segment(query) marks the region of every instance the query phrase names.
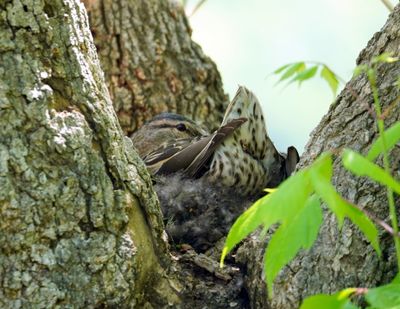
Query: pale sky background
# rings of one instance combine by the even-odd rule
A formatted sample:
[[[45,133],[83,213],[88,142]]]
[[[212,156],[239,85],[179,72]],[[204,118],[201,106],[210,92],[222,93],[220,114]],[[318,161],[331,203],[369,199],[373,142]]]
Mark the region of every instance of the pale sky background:
[[[278,79],[274,76],[266,77],[277,68],[288,63],[305,60],[321,61],[325,63],[335,72],[346,80],[350,79],[358,55],[375,32],[379,31],[384,24],[389,13],[386,7],[378,0],[291,0],[281,1],[259,0],[209,0],[189,19],[193,32],[193,39],[202,46],[204,52],[215,61],[222,76],[225,91],[229,93],[230,99],[234,96],[238,85],[244,85],[254,92],[262,104],[270,137],[280,151],[286,151],[287,146],[294,145],[302,153],[310,134],[333,101],[333,96],[328,86],[319,78],[304,83],[300,88],[294,84],[283,89],[283,85],[273,86]],[[199,0],[190,0],[187,7],[188,14]]]

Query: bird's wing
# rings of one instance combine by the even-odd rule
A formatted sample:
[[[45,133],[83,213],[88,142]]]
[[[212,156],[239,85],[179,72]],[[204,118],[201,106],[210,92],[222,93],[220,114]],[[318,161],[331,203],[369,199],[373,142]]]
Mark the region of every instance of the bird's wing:
[[[178,139],[171,143],[164,144],[155,150],[147,154],[143,159],[149,170],[154,174],[158,173],[163,164],[180,151],[181,151],[187,147],[192,143],[200,139],[186,138]],[[200,137],[201,139],[205,137]]]
[[[231,121],[217,130],[212,134],[196,140],[190,139],[179,140],[170,145],[164,146],[147,155],[144,160],[149,170],[155,174],[167,174],[176,172],[182,170],[190,177],[196,177],[199,171],[211,156],[220,143],[228,137],[234,130],[248,120],[245,118],[239,118]]]
[[[215,131],[206,147],[204,147],[200,153],[194,159],[190,165],[186,168],[185,173],[191,177],[196,177],[201,169],[208,160],[213,154],[217,147],[238,128],[247,121],[247,118],[240,118],[234,119],[230,121],[225,125],[221,126],[218,130]]]

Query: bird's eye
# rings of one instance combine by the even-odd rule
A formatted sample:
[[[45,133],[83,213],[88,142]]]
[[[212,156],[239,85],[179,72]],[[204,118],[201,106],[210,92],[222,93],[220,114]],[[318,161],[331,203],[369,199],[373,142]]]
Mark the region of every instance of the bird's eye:
[[[181,123],[180,123],[176,125],[176,128],[180,131],[186,131],[187,128],[186,128],[185,124]]]

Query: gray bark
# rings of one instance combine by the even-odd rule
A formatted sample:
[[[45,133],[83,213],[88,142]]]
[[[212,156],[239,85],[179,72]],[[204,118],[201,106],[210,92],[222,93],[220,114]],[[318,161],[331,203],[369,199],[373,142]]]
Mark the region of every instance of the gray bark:
[[[27,307],[43,308],[60,307],[163,307],[169,304],[176,307],[179,301],[174,289],[181,291],[185,302],[182,307],[202,307],[205,300],[222,308],[233,298],[232,308],[242,305],[240,296],[242,277],[237,268],[231,268],[225,273],[217,269],[218,248],[207,258],[190,251],[179,256],[181,264],[170,266],[158,202],[148,174],[119,125],[111,102],[110,93],[125,133],[130,133],[150,117],[166,109],[188,115],[210,126],[216,125],[221,118],[226,99],[215,66],[190,39],[190,29],[181,9],[167,1],[89,1],[92,27],[101,62],[106,73],[104,79],[89,30],[85,10],[74,0],[40,2],[7,1],[0,4],[0,286],[0,307],[10,308]],[[247,266],[244,281],[252,308],[295,308],[305,296],[322,292],[333,292],[347,286],[373,286],[390,279],[395,272],[392,241],[387,234],[382,233],[383,259],[378,260],[372,249],[352,225],[346,224],[339,234],[333,216],[326,214],[326,219],[315,247],[309,252],[303,253],[280,274],[275,286],[275,294],[272,302],[267,299],[261,275],[263,243],[252,236],[237,252],[235,260]],[[373,120],[366,108],[373,100],[366,78],[361,76],[349,83],[314,132],[302,160],[302,166],[306,166],[323,151],[346,146],[365,153],[372,141],[377,135]],[[345,172],[336,158],[334,183],[344,196],[388,221],[385,193],[383,188],[365,179],[356,178]],[[400,10],[398,6],[381,32],[377,33],[360,56],[359,63],[366,62],[373,56],[388,50],[400,56]],[[391,85],[400,72],[399,63],[379,67],[379,87],[384,109],[399,95],[399,90]],[[387,126],[400,119],[398,103],[386,119]],[[393,167],[398,178],[400,151],[396,148],[392,154]]]
[[[228,99],[223,90],[220,76],[214,63],[204,54],[199,46],[191,40],[191,30],[182,8],[178,1],[168,1],[150,0],[146,1],[102,0],[88,4],[91,28],[110,94],[122,127],[125,133],[130,134],[142,125],[145,121],[158,114],[165,111],[174,112],[184,115],[212,129],[220,124]]]
[[[310,251],[302,253],[279,274],[274,286],[274,294],[271,300],[266,299],[265,284],[260,275],[263,266],[260,262],[265,242],[251,238],[239,250],[237,261],[247,264],[250,271],[245,279],[253,308],[297,308],[303,299],[308,296],[321,293],[333,293],[347,287],[374,287],[389,281],[396,273],[395,253],[391,235],[381,231],[381,242],[382,256],[380,260],[372,248],[354,225],[346,221],[342,230],[338,231],[337,222],[333,215],[326,211],[323,224],[316,243]],[[364,74],[349,81],[336,101],[313,132],[301,160],[299,169],[312,163],[315,158],[325,151],[337,150],[345,146],[366,155],[371,144],[378,136],[373,114],[371,114],[373,99],[369,82]],[[385,188],[365,178],[355,177],[342,167],[340,157],[335,157],[333,183],[342,196],[360,206],[377,217],[390,223]],[[400,5],[398,5],[382,29],[374,35],[357,59],[357,64],[366,64],[375,56],[388,52],[400,57]],[[386,128],[400,120],[400,105],[397,100],[400,94],[399,87],[394,85],[400,74],[400,62],[378,66],[378,88],[383,110],[392,108],[385,119]],[[400,149],[396,147],[391,153],[391,163],[394,177],[399,178]]]
[[[167,250],[158,202],[147,171],[134,151],[130,140],[123,135],[113,108],[89,29],[86,11],[78,1],[17,1],[0,2],[0,279],[0,308],[103,307],[115,306],[124,307],[144,306],[147,300],[157,307],[158,301],[174,303],[178,300],[165,277],[162,266],[168,263]]]

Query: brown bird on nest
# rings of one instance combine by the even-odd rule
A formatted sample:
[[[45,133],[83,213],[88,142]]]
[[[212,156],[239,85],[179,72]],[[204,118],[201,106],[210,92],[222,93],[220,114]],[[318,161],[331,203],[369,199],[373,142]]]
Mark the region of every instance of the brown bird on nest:
[[[156,175],[180,172],[191,178],[206,177],[208,181],[237,189],[243,195],[257,194],[267,187],[275,187],[293,172],[299,159],[298,151],[292,146],[288,147],[288,154],[282,154],[277,151],[268,135],[260,103],[254,94],[244,87],[240,86],[234,98],[229,105],[219,128],[214,133],[210,134],[191,120],[183,116],[170,113],[164,113],[155,117],[147,123],[131,137],[133,141],[150,172]]]

